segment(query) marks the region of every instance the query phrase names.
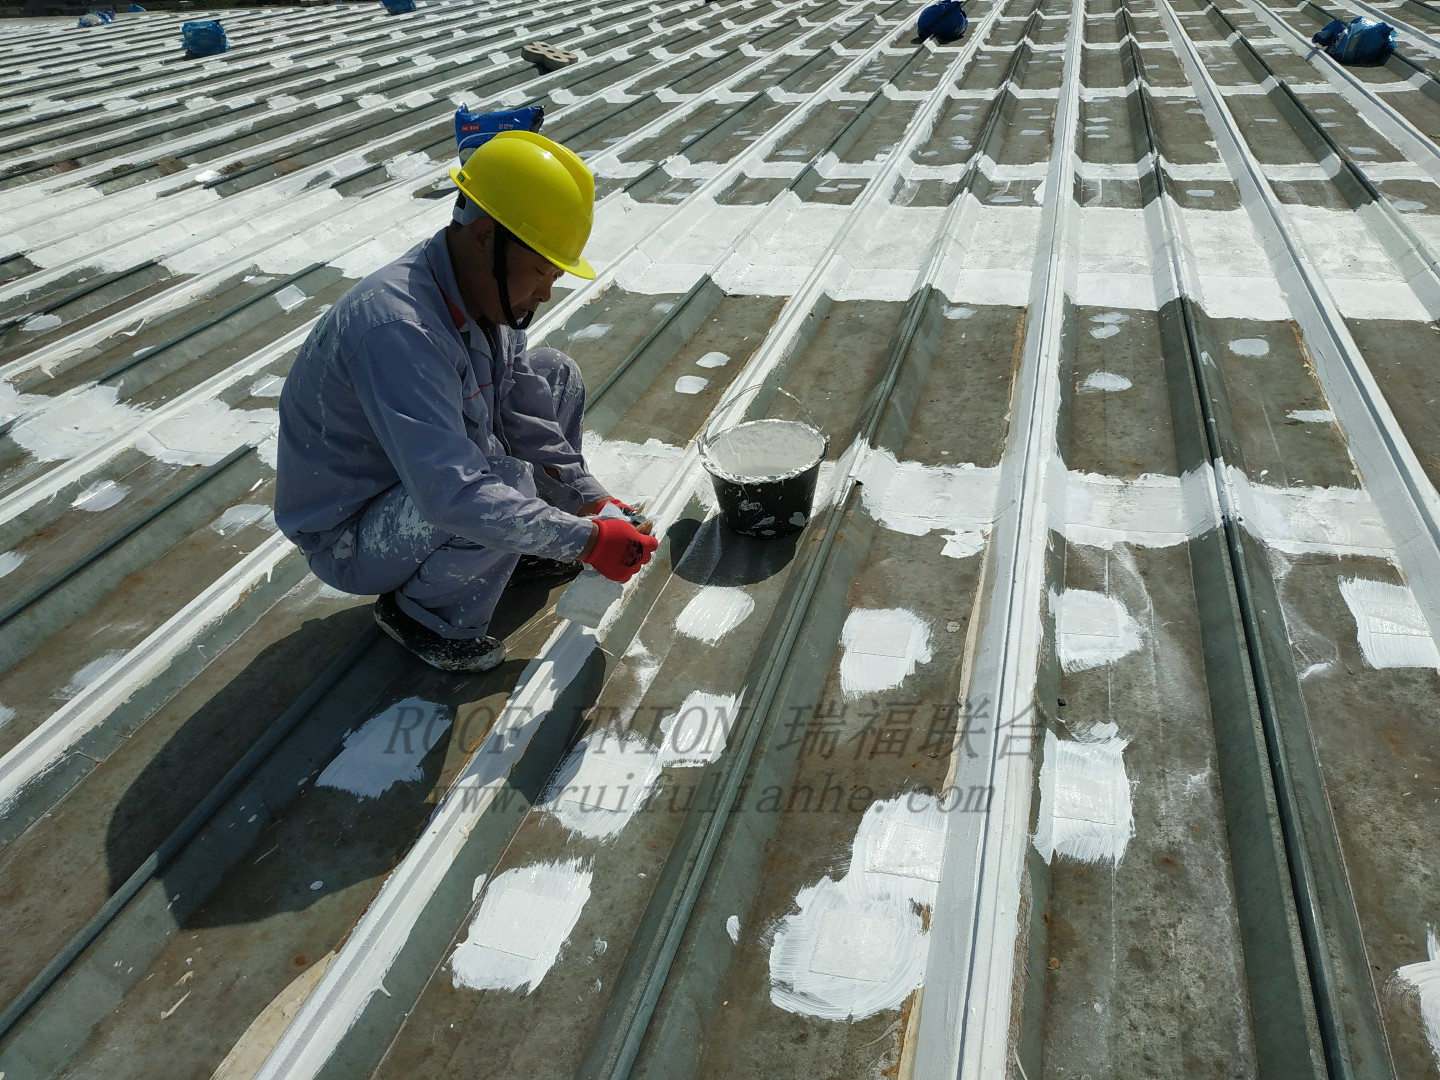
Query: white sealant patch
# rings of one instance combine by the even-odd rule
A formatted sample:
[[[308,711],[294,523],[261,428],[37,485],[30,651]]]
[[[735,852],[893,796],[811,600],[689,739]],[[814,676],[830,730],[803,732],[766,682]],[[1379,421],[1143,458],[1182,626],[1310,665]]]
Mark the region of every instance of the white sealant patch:
[[[71,507],[90,512],[99,512],[117,505],[129,492],[131,488],[108,478],[90,485],[78,494],[72,502]]]
[[[726,921],[726,932],[733,944],[738,944],[741,927],[740,919],[735,915],[730,915]],[[3,720],[0,720],[0,726],[3,726]]]
[[[308,294],[293,284],[285,287],[276,293],[274,298],[281,308],[287,313],[302,305],[308,298]]]
[[[710,586],[704,588],[691,599],[676,621],[676,629],[687,636],[713,645],[747,619],[754,609],[754,599],[741,588]]]
[[[674,714],[662,719],[659,726],[662,738],[658,756],[661,767],[699,767],[707,765],[720,757],[740,716],[742,696],[712,694],[701,691],[692,691]]]
[[[50,314],[37,314],[27,319],[21,326],[22,332],[43,332],[60,326],[63,322],[58,315]]]
[[[1090,374],[1084,381],[1081,386],[1082,391],[1086,390],[1106,392],[1118,392],[1130,389],[1133,385],[1130,379],[1110,372],[1098,371]]]
[[[961,559],[973,557],[981,553],[984,548],[985,535],[981,531],[959,529],[946,535],[941,554],[946,557]]]
[[[698,367],[707,368],[717,368],[722,367],[729,363],[731,358],[725,353],[717,351],[711,351],[700,357],[696,362]]]
[[[12,551],[0,553],[0,578],[5,577],[16,569],[25,561],[26,555]]]
[[[799,911],[782,919],[774,931],[769,960],[772,1003],[790,1012],[835,1021],[857,1020],[900,1006],[920,984],[925,972],[927,933],[922,912],[934,904],[943,850],[944,812],[935,797],[910,793],[871,805],[859,826],[848,872],[838,880],[828,877],[800,891],[794,902]]]
[[[266,523],[269,527],[273,527],[273,511],[269,505],[243,503],[228,507],[224,512],[211,526],[214,530],[226,536],[258,523]]]
[[[656,749],[640,736],[630,733],[622,737],[615,737],[601,731],[579,742],[561,765],[542,797],[540,806],[569,830],[592,839],[607,840],[616,836],[651,796],[660,778],[662,763]]]
[[[928,466],[915,462],[900,462],[887,450],[869,450],[856,470],[856,478],[862,485],[862,501],[868,513],[887,528],[911,535],[923,536],[936,529],[948,529],[955,533],[984,534],[994,521],[999,470],[966,464],[954,466]]]
[[[1356,622],[1359,643],[1366,662],[1376,669],[1413,667],[1440,668],[1440,655],[1423,613],[1413,593],[1407,586],[1363,579],[1348,578],[1340,580],[1340,589]]]
[[[913,673],[918,665],[930,662],[930,626],[916,614],[904,609],[855,609],[850,612],[843,627],[841,641],[843,650],[840,665],[841,687],[846,697],[854,698],[898,687]]]
[[[1075,672],[1111,664],[1141,647],[1141,627],[1118,599],[1098,592],[1070,589],[1050,595],[1050,609],[1056,625],[1057,650],[1064,672]]]
[[[708,380],[702,377],[686,375],[678,378],[674,386],[675,392],[686,395],[695,395],[701,393],[708,385]]]
[[[1418,992],[1421,1012],[1427,1039],[1438,1064],[1440,1064],[1440,944],[1434,927],[1430,927],[1427,936],[1427,960],[1403,966],[1396,971],[1397,978]]]
[[[475,893],[484,893],[465,940],[451,956],[452,980],[456,988],[534,991],[556,962],[591,894],[592,870],[576,858],[562,863],[544,863],[506,871],[484,886],[484,878],[477,879]]]
[[[588,431],[584,437],[584,454],[591,471],[605,486],[606,490],[630,497],[627,501],[641,501],[653,498],[669,483],[684,458],[684,449],[652,439],[643,444],[604,439]]]
[[[1317,409],[1315,410],[1290,410],[1287,415],[1289,419],[1303,423],[1330,423],[1336,420],[1333,411],[1326,409]]]
[[[1047,731],[1040,780],[1041,805],[1033,843],[1047,863],[1057,854],[1088,863],[1106,860],[1118,863],[1134,831],[1130,785],[1122,758],[1127,741],[1118,737],[1118,730],[1112,723],[1093,727],[1085,739],[1060,741],[1053,731]]]
[[[451,715],[446,707],[412,697],[391,705],[345,737],[343,748],[318,777],[315,786],[343,790],[362,798],[377,798],[397,783],[418,781],[422,778],[421,761],[451,726]]]
[[[50,399],[20,395],[16,400],[22,411],[29,407],[37,409],[18,421],[10,431],[13,441],[37,459],[44,461],[64,460],[77,456],[113,438],[133,425],[141,410],[118,402],[117,387],[94,385]]]
[[[278,427],[278,412],[272,409],[232,410],[221,401],[208,399],[196,403],[178,414],[165,419],[142,434],[135,443],[137,449],[164,462],[183,465],[209,465],[217,463],[238,446],[248,443],[257,446],[260,457],[273,467],[275,451],[275,434]]]
[[[14,709],[1,703],[0,706],[0,731],[9,724],[16,714]],[[738,929],[738,921],[737,923],[737,931]]]
[[[1248,357],[1264,357],[1270,353],[1270,343],[1263,338],[1242,338],[1228,342],[1228,348],[1237,355]]]

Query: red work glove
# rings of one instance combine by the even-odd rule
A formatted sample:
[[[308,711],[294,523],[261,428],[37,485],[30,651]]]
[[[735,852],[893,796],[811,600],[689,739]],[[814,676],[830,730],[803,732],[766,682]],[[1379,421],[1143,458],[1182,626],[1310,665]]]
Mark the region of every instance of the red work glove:
[[[596,518],[594,523],[598,531],[593,550],[583,561],[611,580],[623,583],[629,581],[650,559],[659,542],[656,538],[641,533],[626,520],[619,518]]]

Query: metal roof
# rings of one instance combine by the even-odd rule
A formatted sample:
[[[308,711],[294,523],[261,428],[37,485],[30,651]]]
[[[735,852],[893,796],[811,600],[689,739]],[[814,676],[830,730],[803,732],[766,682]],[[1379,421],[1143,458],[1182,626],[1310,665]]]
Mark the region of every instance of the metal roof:
[[[914,41],[919,5],[889,1],[421,2],[406,16],[372,5],[222,11],[229,52],[181,61],[179,13],[123,14],[109,27],[38,18],[0,23],[0,844],[0,1076],[25,1077],[686,1077],[1421,1077],[1440,1069],[1440,733],[1440,324],[1440,10],[1424,0],[1323,6],[1242,0],[1019,0],[971,4],[969,32],[955,44]],[[596,283],[569,282],[531,334],[576,356],[588,381],[586,456],[615,494],[644,501],[666,540],[599,632],[556,619],[561,586],[513,585],[495,618],[511,659],[487,676],[445,677],[410,658],[372,626],[368,598],[340,595],[314,579],[270,516],[277,395],[297,346],[328,303],[447,220],[454,107],[546,106],[546,132],[583,154],[597,174]],[[702,430],[760,416],[807,417],[829,439],[813,513],[802,533],[765,542],[726,531],[695,445]],[[1308,44],[1330,18],[1365,13],[1399,28],[1399,51],[1379,67],[1344,68]],[[537,40],[576,53],[576,64],[542,74],[519,54]]]

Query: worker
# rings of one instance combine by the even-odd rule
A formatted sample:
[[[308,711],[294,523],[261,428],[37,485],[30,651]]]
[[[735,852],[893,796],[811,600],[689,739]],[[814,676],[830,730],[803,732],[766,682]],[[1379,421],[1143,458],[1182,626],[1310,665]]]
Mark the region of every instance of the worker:
[[[324,583],[352,594],[379,594],[373,613],[382,630],[426,663],[446,671],[485,672],[504,660],[504,644],[485,633],[511,576],[561,576],[579,571],[581,560],[614,581],[627,582],[650,558],[658,544],[642,514],[612,498],[590,472],[581,452],[584,387],[577,364],[554,348],[527,349],[525,329],[564,272],[591,279],[596,275],[582,253],[593,219],[594,177],[575,153],[533,132],[507,130],[479,147],[452,176],[460,192],[448,227],[349,289],[317,323],[296,357],[281,394],[275,519]],[[595,517],[607,503],[615,503],[625,517]]]

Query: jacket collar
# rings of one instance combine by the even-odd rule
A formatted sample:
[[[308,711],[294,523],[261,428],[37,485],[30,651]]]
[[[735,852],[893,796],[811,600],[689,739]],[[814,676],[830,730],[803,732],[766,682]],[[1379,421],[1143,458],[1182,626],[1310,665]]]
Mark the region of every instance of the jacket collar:
[[[428,242],[425,249],[428,262],[454,327],[458,331],[480,328],[468,315],[460,302],[460,292],[446,241],[447,228],[441,228]]]

